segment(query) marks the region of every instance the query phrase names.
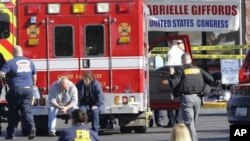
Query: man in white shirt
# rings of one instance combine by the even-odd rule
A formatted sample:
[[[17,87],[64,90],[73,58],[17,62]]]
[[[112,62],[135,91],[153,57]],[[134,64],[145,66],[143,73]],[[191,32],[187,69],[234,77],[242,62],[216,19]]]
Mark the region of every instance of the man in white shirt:
[[[184,44],[182,42],[178,40],[177,43],[177,45],[173,45],[170,49],[167,54],[168,55],[168,59],[166,65],[171,66],[177,66],[182,65],[181,58],[181,57],[184,52],[184,50],[180,48],[184,47],[180,44]]]
[[[178,40],[175,46],[174,44],[170,49],[167,54],[168,59],[166,65],[171,67],[169,68],[171,69],[175,66],[180,66],[182,65],[182,61],[181,57],[184,53],[185,47],[182,40]],[[169,121],[168,122],[167,127],[173,127],[175,123],[177,123],[181,122],[181,118],[180,118],[181,116],[179,112],[179,110],[174,110],[171,109],[167,110],[167,113]]]

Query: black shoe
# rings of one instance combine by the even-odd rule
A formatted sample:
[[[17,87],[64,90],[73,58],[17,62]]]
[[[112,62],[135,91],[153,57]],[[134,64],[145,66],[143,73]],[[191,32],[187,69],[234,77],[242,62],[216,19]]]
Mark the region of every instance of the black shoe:
[[[17,139],[13,136],[6,136],[5,139],[8,140],[14,140]]]
[[[31,131],[28,137],[29,140],[31,140],[35,138],[36,133],[36,129],[31,129]]]

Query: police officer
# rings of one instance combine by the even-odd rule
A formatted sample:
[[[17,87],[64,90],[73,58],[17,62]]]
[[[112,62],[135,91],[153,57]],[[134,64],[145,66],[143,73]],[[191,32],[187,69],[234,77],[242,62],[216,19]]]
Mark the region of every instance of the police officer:
[[[75,141],[79,140],[84,141],[99,141],[99,138],[97,133],[89,129],[86,125],[88,118],[87,113],[83,111],[80,109],[75,109],[72,113],[71,118],[72,116],[72,127],[66,129],[61,132],[63,133],[60,133],[60,137],[59,137],[58,141]]]
[[[33,117],[31,110],[31,106],[33,95],[33,87],[36,83],[36,71],[35,67],[33,63],[29,58],[23,57],[23,52],[21,47],[17,45],[16,47],[15,45],[13,52],[14,58],[6,62],[0,71],[0,80],[2,80],[7,74],[8,78],[7,82],[9,87],[9,91],[6,97],[7,103],[8,101],[8,120],[7,135],[4,139],[15,139],[15,133],[16,123],[18,123],[18,120],[19,110],[21,114],[22,123],[29,134],[28,139],[33,139],[35,136],[35,131],[36,133]]]
[[[211,76],[206,72],[200,68],[191,64],[192,60],[190,55],[188,53],[184,53],[181,58],[182,60],[183,67],[182,68],[175,71],[175,69],[171,69],[170,72],[171,76],[169,80],[169,83],[171,87],[175,88],[175,89],[180,96],[181,108],[181,112],[184,123],[186,124],[190,131],[192,138],[193,141],[198,141],[198,139],[195,127],[195,122],[197,119],[198,115],[200,111],[201,101],[200,97],[198,96],[202,91],[206,83],[212,84],[214,80],[212,76]]]

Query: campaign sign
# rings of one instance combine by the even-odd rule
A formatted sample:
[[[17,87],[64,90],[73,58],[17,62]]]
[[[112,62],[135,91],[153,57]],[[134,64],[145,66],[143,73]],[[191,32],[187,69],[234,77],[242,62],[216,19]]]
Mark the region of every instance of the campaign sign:
[[[221,66],[222,82],[222,84],[238,84],[239,82],[238,78],[239,74],[238,75],[240,66],[239,64],[239,60],[237,59],[222,59],[220,60]]]
[[[181,0],[147,0],[147,4],[149,13],[148,20],[148,30],[151,31],[211,31],[238,31],[240,23],[241,7],[240,5],[241,1],[239,0]]]
[[[230,125],[230,141],[249,141],[250,137],[250,125]]]

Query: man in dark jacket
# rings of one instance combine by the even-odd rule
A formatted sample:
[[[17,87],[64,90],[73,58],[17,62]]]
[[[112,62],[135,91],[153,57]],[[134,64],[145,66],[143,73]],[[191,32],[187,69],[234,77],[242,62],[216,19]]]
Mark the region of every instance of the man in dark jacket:
[[[72,120],[72,127],[68,128],[63,130],[59,137],[58,141],[93,141],[99,141],[99,137],[97,133],[89,129],[88,128],[85,124],[87,123],[88,118],[87,114],[80,109],[77,109],[73,111],[71,116]]]
[[[79,104],[79,108],[83,110],[83,111],[91,114],[92,128],[92,129],[98,133],[100,117],[99,118],[100,113],[104,112],[104,95],[102,90],[101,85],[93,76],[90,72],[88,72],[84,74],[83,79],[76,84],[77,90],[78,88]]]
[[[170,76],[169,82],[170,86],[176,90],[180,97],[181,107],[181,112],[184,123],[186,124],[190,131],[192,138],[193,141],[198,141],[198,139],[195,127],[195,122],[197,119],[198,115],[200,111],[201,101],[199,95],[203,90],[205,86],[206,83],[211,84],[214,80],[212,76],[211,76],[206,72],[200,68],[191,64],[192,60],[190,55],[186,53],[182,55],[182,60],[183,68],[175,70],[173,69],[170,70],[171,78]]]

